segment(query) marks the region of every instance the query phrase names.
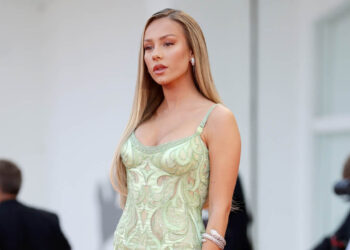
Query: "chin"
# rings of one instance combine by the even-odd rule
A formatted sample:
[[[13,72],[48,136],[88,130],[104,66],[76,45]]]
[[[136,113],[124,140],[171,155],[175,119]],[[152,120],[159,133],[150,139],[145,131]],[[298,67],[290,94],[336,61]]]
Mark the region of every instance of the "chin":
[[[168,84],[168,82],[166,81],[159,81],[156,83],[162,86],[164,86]]]
[[[156,79],[158,78],[154,79],[155,82],[160,85],[165,85],[169,83],[170,82],[169,79],[164,79],[166,78]]]
[[[166,85],[177,81],[180,77],[176,76],[169,77],[161,76],[163,77],[159,77],[158,79],[156,78],[154,79],[156,83],[158,83],[160,85]]]

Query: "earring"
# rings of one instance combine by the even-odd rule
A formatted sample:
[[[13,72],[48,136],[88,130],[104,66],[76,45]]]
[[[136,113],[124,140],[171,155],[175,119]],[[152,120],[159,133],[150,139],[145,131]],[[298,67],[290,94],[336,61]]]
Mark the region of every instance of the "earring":
[[[195,60],[193,56],[191,59],[191,63],[193,67],[195,64]]]

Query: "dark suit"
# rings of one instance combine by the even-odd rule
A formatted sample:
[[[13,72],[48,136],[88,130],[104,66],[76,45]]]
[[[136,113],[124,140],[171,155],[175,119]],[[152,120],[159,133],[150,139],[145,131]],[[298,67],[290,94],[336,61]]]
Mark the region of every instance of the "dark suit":
[[[233,196],[233,200],[236,202],[236,206],[238,206],[239,210],[231,212],[229,216],[227,228],[225,238],[227,245],[225,246],[225,250],[252,250],[252,246],[248,238],[247,233],[248,224],[251,222],[251,218],[247,212],[245,202],[245,200],[241,183],[239,175],[238,176]]]
[[[69,250],[71,249],[69,244],[62,232],[59,225],[59,220],[56,214],[42,210],[26,206],[15,200],[9,200],[0,203],[0,250]]]
[[[346,247],[349,241],[350,237],[350,211],[347,216],[341,225],[333,236],[325,238],[321,243],[314,248],[314,250],[341,250],[346,249]]]
[[[249,239],[248,240],[247,231],[248,225],[251,221],[251,217],[248,214],[246,209],[244,196],[243,191],[240,180],[240,177],[238,176],[235,187],[233,195],[233,199],[240,210],[236,211],[232,211],[229,216],[227,228],[225,236],[226,243],[225,250],[251,250],[253,249]],[[206,228],[208,220],[203,220],[205,226]]]

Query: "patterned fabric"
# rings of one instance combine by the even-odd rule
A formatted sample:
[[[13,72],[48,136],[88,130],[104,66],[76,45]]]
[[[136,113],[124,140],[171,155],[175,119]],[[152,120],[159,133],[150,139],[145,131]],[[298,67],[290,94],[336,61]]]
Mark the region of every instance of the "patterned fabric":
[[[143,145],[136,137],[133,131],[121,149],[121,158],[126,167],[127,175],[128,195],[125,207],[114,234],[114,250],[121,249],[160,249],[164,250],[177,249],[201,249],[201,235],[205,230],[201,215],[203,205],[207,197],[209,180],[209,161],[208,150],[200,135],[210,113],[216,105],[215,103],[209,110],[193,135],[173,141],[154,146]]]

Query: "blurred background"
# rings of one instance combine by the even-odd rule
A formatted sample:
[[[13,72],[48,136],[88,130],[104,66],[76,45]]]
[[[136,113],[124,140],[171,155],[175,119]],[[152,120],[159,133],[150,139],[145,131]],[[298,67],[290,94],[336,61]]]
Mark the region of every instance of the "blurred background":
[[[113,154],[129,117],[136,80],[138,54],[142,30],[148,17],[155,12],[167,7],[181,9],[194,17],[201,27],[206,38],[213,77],[224,103],[236,115],[242,138],[242,150],[240,170],[248,208],[253,218],[249,233],[256,250],[295,250],[310,249],[328,234],[334,232],[349,211],[349,204],[333,194],[333,185],[341,176],[343,164],[350,151],[350,0],[223,0],[219,1],[191,0],[128,1],[116,0],[0,0],[0,157],[11,159],[21,167],[25,179],[19,198],[25,203],[58,212],[62,228],[73,248],[89,250],[112,249],[112,235],[121,212],[117,205],[116,194],[111,188],[108,175]]]

